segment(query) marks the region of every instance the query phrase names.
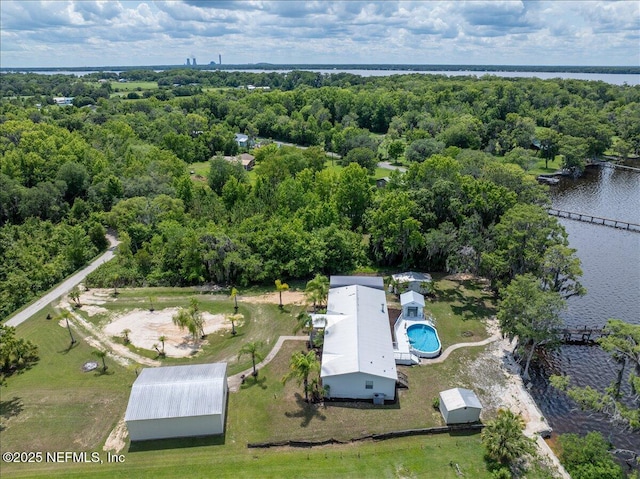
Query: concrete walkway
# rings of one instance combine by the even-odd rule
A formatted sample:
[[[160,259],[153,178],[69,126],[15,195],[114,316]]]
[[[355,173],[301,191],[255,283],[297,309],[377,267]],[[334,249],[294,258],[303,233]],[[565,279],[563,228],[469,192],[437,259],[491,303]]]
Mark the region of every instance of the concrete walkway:
[[[272,349],[262,361],[255,366],[257,371],[272,361],[281,348],[285,340],[300,341],[308,341],[308,336],[280,336]],[[237,392],[239,389],[242,382],[242,376],[246,377],[252,374],[254,368],[249,368],[246,370],[232,376],[228,376],[228,387],[231,392]]]
[[[6,321],[5,325],[14,327],[19,325],[51,303],[72,290],[77,285],[85,279],[87,275],[95,270],[104,263],[114,258],[114,251],[119,242],[114,235],[108,234],[106,236],[110,244],[108,250],[84,268],[65,280],[51,291]]]
[[[432,359],[421,358],[421,365],[435,364],[445,361],[451,352],[457,349],[465,347],[484,346],[501,338],[500,334],[496,334],[484,340],[477,342],[457,343],[447,348],[438,358]],[[256,370],[259,370],[273,360],[273,359],[280,350],[285,340],[300,341],[307,341],[309,336],[280,336],[272,349],[264,359],[256,365]],[[232,376],[228,376],[228,385],[231,392],[238,391],[242,382],[242,376],[246,377],[252,374],[253,368],[248,369]]]
[[[491,343],[501,339],[501,335],[497,333],[484,340],[476,342],[457,343],[448,347],[441,355],[436,358],[430,359],[425,358],[421,358],[421,365],[435,364],[443,362],[447,359],[451,352],[464,347],[468,347],[483,346]]]

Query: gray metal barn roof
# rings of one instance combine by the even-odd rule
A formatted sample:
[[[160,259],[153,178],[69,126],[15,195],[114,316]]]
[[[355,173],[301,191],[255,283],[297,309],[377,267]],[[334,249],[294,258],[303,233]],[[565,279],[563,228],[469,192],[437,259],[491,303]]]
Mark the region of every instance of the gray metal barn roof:
[[[347,286],[358,285],[381,290],[384,290],[383,277],[367,276],[330,276],[330,288],[337,288]]]
[[[226,390],[227,386],[226,375],[226,363],[213,363],[207,364],[150,368],[143,369],[133,385],[127,409],[125,415],[125,421],[145,420],[154,419],[199,416],[222,414],[225,407]]]

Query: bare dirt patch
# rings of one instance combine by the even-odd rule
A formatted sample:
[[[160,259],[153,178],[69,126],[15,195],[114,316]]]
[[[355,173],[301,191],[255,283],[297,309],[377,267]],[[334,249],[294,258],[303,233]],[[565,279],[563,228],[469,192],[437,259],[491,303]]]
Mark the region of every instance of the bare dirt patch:
[[[242,301],[255,304],[280,304],[280,297],[278,292],[274,292],[272,293],[267,293],[262,295],[256,296],[239,297],[237,301]],[[302,305],[306,303],[304,293],[297,291],[282,291],[282,301],[283,305],[291,304],[298,305]]]
[[[124,449],[126,442],[125,442],[128,432],[125,423],[124,418],[121,418],[109,435],[102,450],[109,451],[114,451],[117,453]]]
[[[542,415],[526,387],[520,375],[520,366],[513,358],[512,354],[514,345],[507,339],[501,339],[490,344],[485,352],[467,366],[469,377],[473,378],[474,385],[483,391],[482,403],[485,409],[492,411],[499,409],[508,409],[521,415],[526,423],[525,434],[531,437],[539,433],[550,430],[550,427]],[[492,334],[496,334],[497,321],[490,321],[487,329]]]
[[[162,348],[159,336],[166,337],[164,346],[165,354],[170,357],[186,357],[194,354],[200,350],[203,341],[194,341],[191,335],[186,331],[173,324],[172,317],[178,312],[179,308],[166,308],[151,312],[147,310],[135,309],[115,319],[104,328],[104,332],[109,336],[122,336],[124,329],[130,330],[128,336],[131,343],[137,347],[149,350],[154,350],[154,345]],[[207,335],[223,330],[232,328],[223,314],[214,315],[203,311],[204,331]]]
[[[88,305],[83,305],[81,309],[89,316],[95,316],[93,315],[108,313],[108,310],[105,308],[100,306]]]
[[[521,415],[525,423],[525,435],[535,439],[540,454],[550,462],[552,468],[559,477],[570,479],[569,475],[565,471],[552,451],[545,442],[541,435],[552,430],[530,394],[520,375],[520,366],[513,358],[514,343],[505,338],[491,343],[484,352],[475,360],[466,365],[468,377],[472,378],[474,389],[480,394],[483,407],[483,416],[488,412],[494,412],[498,409],[508,409]],[[488,332],[493,335],[500,331],[496,320],[488,321]]]

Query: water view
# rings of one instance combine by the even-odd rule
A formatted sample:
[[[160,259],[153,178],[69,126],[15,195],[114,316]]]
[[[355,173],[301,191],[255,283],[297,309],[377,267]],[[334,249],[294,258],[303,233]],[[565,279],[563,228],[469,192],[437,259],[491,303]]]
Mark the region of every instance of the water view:
[[[610,317],[640,325],[640,234],[582,222],[560,219],[568,233],[571,247],[576,248],[582,263],[583,273],[582,282],[589,292],[583,297],[570,299],[564,317],[568,327],[602,327]],[[616,378],[619,368],[609,355],[594,346],[563,346],[547,356],[542,371],[538,371],[532,391],[536,401],[556,432],[578,432],[583,434],[596,429],[620,448],[640,452],[640,433],[632,433],[621,427],[614,427],[605,415],[576,410],[575,404],[553,389],[544,378],[552,374],[566,374],[571,376],[574,384],[581,386],[587,385],[602,390]],[[553,207],[636,223],[640,223],[640,172],[617,170],[606,168],[588,169],[584,177],[576,180],[564,179],[558,187],[552,188]],[[624,384],[625,392],[630,393],[628,384]],[[640,166],[637,161],[629,166]]]

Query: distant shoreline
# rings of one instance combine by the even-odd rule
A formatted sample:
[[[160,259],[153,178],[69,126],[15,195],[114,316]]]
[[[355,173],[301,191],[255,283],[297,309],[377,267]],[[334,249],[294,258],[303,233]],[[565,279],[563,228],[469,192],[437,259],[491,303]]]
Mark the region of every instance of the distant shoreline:
[[[86,71],[91,72],[114,71],[149,70],[174,70],[178,69],[199,70],[316,70],[390,70],[411,72],[432,71],[461,71],[484,72],[534,72],[561,73],[626,74],[640,74],[640,66],[560,66],[522,65],[469,65],[417,64],[283,64],[257,63],[255,64],[231,64],[177,65],[148,65],[126,66],[102,66],[62,67],[1,67],[0,72],[33,72],[52,71],[69,72]]]

